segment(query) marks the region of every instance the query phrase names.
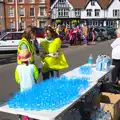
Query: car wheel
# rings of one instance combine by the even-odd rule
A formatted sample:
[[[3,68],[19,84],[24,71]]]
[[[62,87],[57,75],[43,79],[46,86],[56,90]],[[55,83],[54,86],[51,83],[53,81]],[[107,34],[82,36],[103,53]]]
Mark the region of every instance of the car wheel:
[[[100,42],[102,40],[100,36],[99,37],[98,36],[96,40]]]
[[[108,35],[108,40],[112,39],[111,38],[111,35]]]

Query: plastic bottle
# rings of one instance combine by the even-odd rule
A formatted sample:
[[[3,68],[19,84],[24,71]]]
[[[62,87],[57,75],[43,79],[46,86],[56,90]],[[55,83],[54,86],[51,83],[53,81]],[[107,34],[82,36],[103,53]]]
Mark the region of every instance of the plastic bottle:
[[[96,70],[98,71],[102,71],[102,59],[101,55],[99,55],[96,60]]]
[[[106,71],[107,67],[107,62],[106,55],[104,55],[103,58],[102,65],[103,63],[102,70],[102,71]]]
[[[91,66],[93,63],[93,57],[91,53],[88,59],[88,64]]]

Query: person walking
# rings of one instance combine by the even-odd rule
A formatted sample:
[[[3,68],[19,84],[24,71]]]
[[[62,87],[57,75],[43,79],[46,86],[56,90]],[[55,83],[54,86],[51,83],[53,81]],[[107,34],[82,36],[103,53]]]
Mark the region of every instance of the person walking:
[[[32,56],[29,60],[30,63],[34,63],[35,59],[35,51],[32,41],[35,40],[36,36],[36,32],[35,27],[29,26],[28,26],[24,32],[21,40],[18,46],[17,54],[18,53],[19,55],[20,50],[27,49],[28,49],[28,51],[32,53]],[[17,63],[20,64],[21,64],[21,61],[18,59],[17,58]]]
[[[112,81],[113,83],[117,83],[120,84],[120,29],[119,27],[116,31],[117,35],[117,37],[115,41],[111,44],[112,50],[112,63],[115,67],[112,73]]]
[[[87,39],[88,35],[88,28],[86,24],[85,23],[83,28],[84,38],[84,45],[86,45],[87,47],[88,43]]]
[[[21,64],[19,65],[17,65],[15,72],[15,79],[18,84],[20,84],[20,91],[22,92],[28,89],[31,89],[34,84],[35,84],[37,79],[38,79],[39,73],[37,68],[34,64],[30,64],[29,61],[31,59],[32,55],[31,51],[30,53],[28,49],[23,49],[22,51],[21,49],[17,57],[21,62]],[[26,116],[24,116],[24,120],[28,120],[30,119]],[[21,115],[19,115],[20,120],[21,119]]]
[[[46,27],[45,30],[46,34],[45,32],[45,36],[46,36],[44,40],[42,40],[40,44],[41,44],[42,50],[40,62],[40,66],[43,78],[43,80],[49,79],[51,77],[59,77],[59,70],[64,69],[68,67],[68,64],[62,51],[61,46],[61,41],[56,32],[50,27]]]

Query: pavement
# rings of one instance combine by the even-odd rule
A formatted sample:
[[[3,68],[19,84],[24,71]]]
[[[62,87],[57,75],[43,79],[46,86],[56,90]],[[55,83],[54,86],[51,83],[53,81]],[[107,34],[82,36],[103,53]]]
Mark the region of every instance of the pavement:
[[[110,41],[105,41],[97,43],[94,45],[85,46],[81,45],[66,47],[63,48],[63,50],[69,64],[69,68],[60,71],[60,74],[62,74],[75,68],[83,64],[87,63],[87,60],[90,54],[92,54],[93,55],[94,63],[98,54],[104,54],[112,56],[111,55],[111,50],[110,44],[114,41],[112,40],[108,40]],[[14,72],[17,64],[16,61],[16,53],[10,54],[1,54],[0,52],[0,78],[1,76],[0,83],[0,104],[1,104],[8,101],[8,99],[12,96],[14,92],[19,90],[19,86],[15,81],[14,76]],[[18,116],[8,114],[4,113],[0,113],[0,120],[17,120],[18,118]],[[39,65],[39,58],[37,55],[36,61],[36,65]],[[42,79],[41,75],[40,77],[40,81]]]

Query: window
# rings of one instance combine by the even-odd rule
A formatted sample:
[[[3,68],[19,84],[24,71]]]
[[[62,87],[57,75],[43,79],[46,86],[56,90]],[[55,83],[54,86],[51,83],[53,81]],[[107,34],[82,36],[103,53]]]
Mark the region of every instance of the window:
[[[91,2],[91,6],[95,6],[95,1],[93,0]]]
[[[45,0],[40,0],[40,3],[45,3]]]
[[[21,33],[13,33],[12,36],[12,40],[20,40],[21,39],[23,34]]]
[[[59,0],[59,3],[64,3],[66,1],[64,0]]]
[[[75,16],[80,16],[80,10],[75,10]]]
[[[120,14],[119,13],[120,11],[118,10],[113,10],[113,17],[119,17]]]
[[[28,0],[29,3],[35,3],[35,0]]]
[[[34,16],[34,14],[35,16],[34,11],[35,13],[34,8],[30,8],[30,16]]]
[[[40,16],[44,16],[45,14],[45,9],[44,8],[40,8]]]
[[[14,29],[15,27],[14,22],[10,22],[9,26],[11,28],[9,29]]]
[[[10,17],[14,17],[14,8],[8,8],[8,16]]]
[[[67,9],[59,9],[58,12],[59,16],[67,16],[68,18],[69,14],[69,10]]]
[[[18,0],[18,3],[24,3],[24,0]]]
[[[21,16],[25,16],[25,8],[20,8],[19,11],[19,15]]]
[[[14,3],[14,0],[8,0],[8,3]]]
[[[95,16],[99,16],[100,10],[101,9],[95,9]]]
[[[87,9],[87,16],[91,16],[92,9]]]
[[[13,34],[9,33],[4,37],[3,36],[3,40],[12,40],[12,35]],[[14,28],[9,28],[12,29]]]

